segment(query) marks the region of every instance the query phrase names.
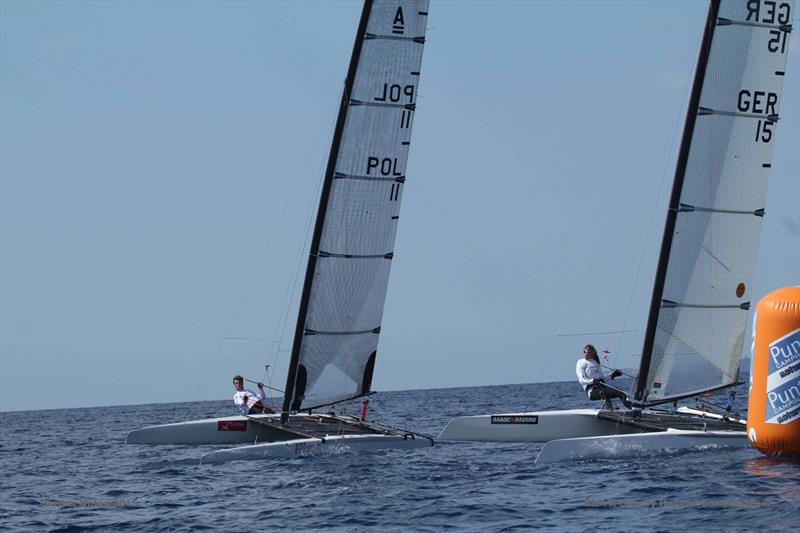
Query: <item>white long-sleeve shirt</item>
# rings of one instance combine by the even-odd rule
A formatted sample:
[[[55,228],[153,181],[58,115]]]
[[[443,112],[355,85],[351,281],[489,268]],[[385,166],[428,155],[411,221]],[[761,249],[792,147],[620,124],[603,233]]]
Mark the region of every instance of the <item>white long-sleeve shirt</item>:
[[[589,360],[582,358],[577,361],[576,368],[576,372],[579,382],[584,389],[591,385],[594,379],[607,379],[607,377],[603,371],[602,367],[595,361],[593,359]]]
[[[266,402],[266,397],[263,389],[259,389],[258,393],[247,390],[238,391],[233,395],[233,400],[238,409],[244,414],[247,415],[251,407],[259,401]],[[244,397],[247,396],[247,400],[245,403]]]

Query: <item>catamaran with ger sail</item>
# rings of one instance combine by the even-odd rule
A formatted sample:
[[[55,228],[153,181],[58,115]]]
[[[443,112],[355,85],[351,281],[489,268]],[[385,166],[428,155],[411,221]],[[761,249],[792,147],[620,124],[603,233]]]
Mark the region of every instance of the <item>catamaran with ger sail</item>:
[[[389,448],[413,448],[433,445],[432,437],[368,422],[364,418],[316,413],[312,411],[372,394],[371,386],[394,245],[416,101],[428,11],[428,0],[365,0],[344,89],[321,194],[302,294],[281,413],[205,419],[149,427],[130,432],[126,442],[140,444],[248,444],[237,448],[220,450],[203,456],[203,462],[271,456],[292,456],[342,446],[352,449]]]
[[[715,413],[686,408],[666,409],[660,407],[738,385],[748,312],[751,304],[752,286],[777,126],[794,0],[747,0],[725,1],[711,0],[685,124],[665,226],[638,375],[633,391],[634,409],[619,411],[584,409],[471,416],[452,419],[438,436],[444,440],[546,442],[536,462],[625,455],[651,449],[703,446],[746,446],[745,421],[725,412]]]

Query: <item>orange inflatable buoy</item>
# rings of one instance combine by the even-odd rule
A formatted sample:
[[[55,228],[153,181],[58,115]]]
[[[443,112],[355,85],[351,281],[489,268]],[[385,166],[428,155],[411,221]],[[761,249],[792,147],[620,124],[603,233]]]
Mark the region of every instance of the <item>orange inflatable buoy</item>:
[[[767,295],[758,302],[754,319],[753,336],[753,354],[750,384],[748,414],[748,437],[750,444],[766,455],[800,455],[800,286],[782,288]]]

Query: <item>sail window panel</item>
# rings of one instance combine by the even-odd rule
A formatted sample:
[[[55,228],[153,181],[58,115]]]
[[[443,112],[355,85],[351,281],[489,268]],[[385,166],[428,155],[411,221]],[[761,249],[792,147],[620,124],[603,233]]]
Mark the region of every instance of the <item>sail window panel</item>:
[[[354,255],[384,255],[393,251],[397,225],[397,220],[391,217],[398,215],[402,189],[402,184],[392,181],[373,182],[353,179],[340,179],[335,181],[328,204],[327,216],[320,243],[320,250],[328,253]]]
[[[680,202],[684,204],[700,208],[754,212],[765,207],[769,169],[762,166],[772,159],[772,143],[754,143],[758,120],[747,117],[711,116],[699,116],[692,137],[699,142],[694,143],[690,152]]]
[[[725,308],[697,308],[685,308],[665,309],[663,316],[659,321],[658,334],[666,336],[661,340],[664,353],[673,356],[677,354],[692,354],[699,358],[710,362],[722,370],[729,368],[725,357],[731,354],[732,349],[742,348],[742,333],[731,334],[729,328],[733,326],[746,325],[746,314],[739,309]],[[690,390],[690,387],[682,387],[683,391]],[[677,382],[677,386],[683,385]]]
[[[354,176],[391,179],[404,176],[409,147],[402,142],[409,140],[410,133],[401,127],[401,122],[405,120],[410,127],[410,118],[403,114],[412,112],[397,108],[379,108],[363,106],[351,106],[342,137],[342,141],[336,164],[336,173]]]
[[[767,52],[769,37],[770,28],[734,25],[717,27],[708,63],[704,86],[701,94],[700,107],[715,112],[711,115],[702,113],[697,118],[681,201],[688,204],[710,207],[708,194],[713,194],[718,208],[752,210],[762,208],[765,200],[768,171],[764,171],[762,165],[771,161],[774,143],[774,135],[779,126],[769,119],[779,113],[783,76],[775,74],[784,70],[785,54]],[[744,11],[744,3],[730,3],[732,11]],[[735,20],[744,20],[747,13],[732,14]],[[729,182],[705,183],[712,178]],[[748,116],[730,116],[733,112]]]
[[[658,319],[649,382],[651,399],[683,394],[704,388],[697,380],[705,380],[708,388],[732,383],[740,360],[747,314],[740,306],[749,302],[754,265],[752,258],[755,254],[760,233],[761,219],[755,216],[747,217],[729,214],[683,213],[678,220],[662,299],[674,303],[674,308],[662,307]],[[709,364],[717,368],[719,372],[694,373],[700,366]],[[701,234],[687,218],[706,219],[705,223],[698,225],[706,231]],[[744,283],[744,293],[736,294],[739,283]],[[661,383],[661,387],[653,388],[652,383]]]
[[[715,31],[714,40],[709,58],[707,73],[746,73],[746,78],[738,77],[739,82],[753,81],[755,77],[764,81],[773,75],[776,69],[783,70],[788,50],[788,32],[782,32],[780,25],[791,24],[794,11],[794,0],[780,0],[781,6],[768,6],[766,2],[722,1],[719,7],[718,18],[732,21],[731,25],[718,25]],[[752,10],[757,9],[758,15]]]
[[[791,24],[794,11],[794,0],[782,0],[776,1],[766,0],[728,1],[720,2],[718,17],[732,21],[769,25]]]
[[[709,72],[699,105],[717,112],[738,113],[753,116],[767,116],[780,114],[780,97],[784,76],[777,73],[784,72],[785,60],[779,53],[763,62],[753,64],[755,70],[713,73]],[[722,60],[718,59],[713,63],[718,63],[720,69],[724,69],[733,59]],[[756,56],[755,50],[751,49],[742,51]],[[736,52],[733,48],[725,52]]]
[[[359,395],[362,389],[362,382],[365,368],[371,354],[377,350],[378,334],[362,334],[364,335],[340,336],[312,335],[305,337],[301,354],[301,363],[306,367],[307,377],[304,405],[311,406],[330,403]]]
[[[684,304],[701,305],[739,305],[749,301],[750,285],[753,276],[763,220],[757,216],[723,213],[689,212],[679,214],[675,229],[663,294],[663,299]],[[741,296],[737,296],[737,288],[740,283],[745,283],[746,292]]]
[[[363,105],[351,105],[344,129],[343,140],[337,162],[337,171],[351,174],[365,174],[369,169],[374,176],[381,168],[369,167],[369,156],[385,157],[391,155],[407,159],[408,146],[401,143],[409,141],[414,112],[401,107],[378,107]],[[356,158],[355,154],[362,156]]]
[[[375,155],[369,152],[392,150],[400,154],[407,154],[408,146],[401,143],[409,140],[414,112],[398,107],[378,107],[362,105],[351,105],[344,131],[342,148],[352,151],[358,147],[348,140],[356,138],[362,154]],[[367,159],[355,161],[362,165],[361,173],[366,170]],[[337,164],[343,165],[349,162],[338,159]],[[343,172],[349,169],[337,167],[337,171]],[[356,171],[358,166],[349,170]]]
[[[392,0],[374,3],[367,27],[367,32],[378,35],[409,36],[415,37],[424,35],[426,29],[429,0]]]
[[[771,162],[774,134],[779,126],[768,119],[779,112],[783,76],[775,74],[784,70],[786,58],[784,53],[772,53],[767,50],[778,29],[734,24],[716,27],[699,106],[715,112],[711,115],[701,115],[697,117],[681,201],[690,205],[739,210],[754,210],[764,207],[769,170],[763,169],[763,164]],[[736,21],[747,21],[748,7],[742,2],[723,2],[720,8],[720,17]],[[766,7],[762,6],[761,18],[766,20]],[[750,116],[731,116],[730,113],[742,113]]]
[[[317,266],[304,329],[325,332],[348,332],[370,330],[380,326],[388,283],[391,261],[387,259],[352,259],[333,257],[322,257],[317,260]]]
[[[793,0],[782,0],[775,2],[764,0],[753,2],[749,0],[747,2],[741,1],[725,1],[721,2],[718,13],[718,17],[732,20],[747,21],[750,14],[749,22],[762,23],[791,23],[791,15],[793,11],[790,12],[786,10],[792,8]]]
[[[784,71],[789,42],[784,42],[784,37],[788,39],[788,35],[774,28],[732,25],[731,26],[717,26],[709,58],[700,106],[715,109],[731,111],[737,110],[740,91],[760,91],[780,93],[784,76],[776,75],[776,71]],[[760,113],[760,108],[768,102],[764,99],[756,105],[755,114]]]
[[[749,302],[762,221],[760,217],[726,213],[690,212],[678,214],[662,299],[675,303],[675,308],[661,307],[656,328],[656,340],[649,377],[650,399],[680,395],[705,388],[711,388],[733,383],[742,353],[747,314],[740,306]],[[706,364],[719,369],[714,372],[697,373]],[[739,296],[737,289],[741,282],[746,290]]]
[[[412,104],[416,102],[417,88],[422,58],[423,44],[410,41],[402,41],[379,39],[370,39],[365,41],[359,66],[359,76],[355,81],[351,95],[351,99],[372,103],[402,105]]]
[[[653,353],[654,361],[648,377],[649,400],[677,396],[696,391],[730,384],[736,381],[739,357],[742,353],[747,314],[738,309],[679,308],[664,310],[660,316]]]

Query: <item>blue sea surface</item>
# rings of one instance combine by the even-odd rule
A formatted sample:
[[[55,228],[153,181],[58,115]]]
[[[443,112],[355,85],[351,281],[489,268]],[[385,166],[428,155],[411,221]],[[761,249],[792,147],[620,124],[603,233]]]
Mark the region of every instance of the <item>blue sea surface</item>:
[[[540,444],[439,442],[433,448],[319,455],[294,459],[270,459],[200,465],[201,454],[219,447],[126,445],[128,431],[153,424],[233,414],[230,401],[208,402],[0,413],[0,531],[106,531],[291,530],[335,530],[492,531],[542,529],[562,531],[799,531],[800,518],[800,464],[767,459],[753,449],[669,452],[642,457],[570,462],[533,466]],[[450,418],[463,415],[591,406],[573,382],[388,392],[372,396],[370,419],[436,435]]]

